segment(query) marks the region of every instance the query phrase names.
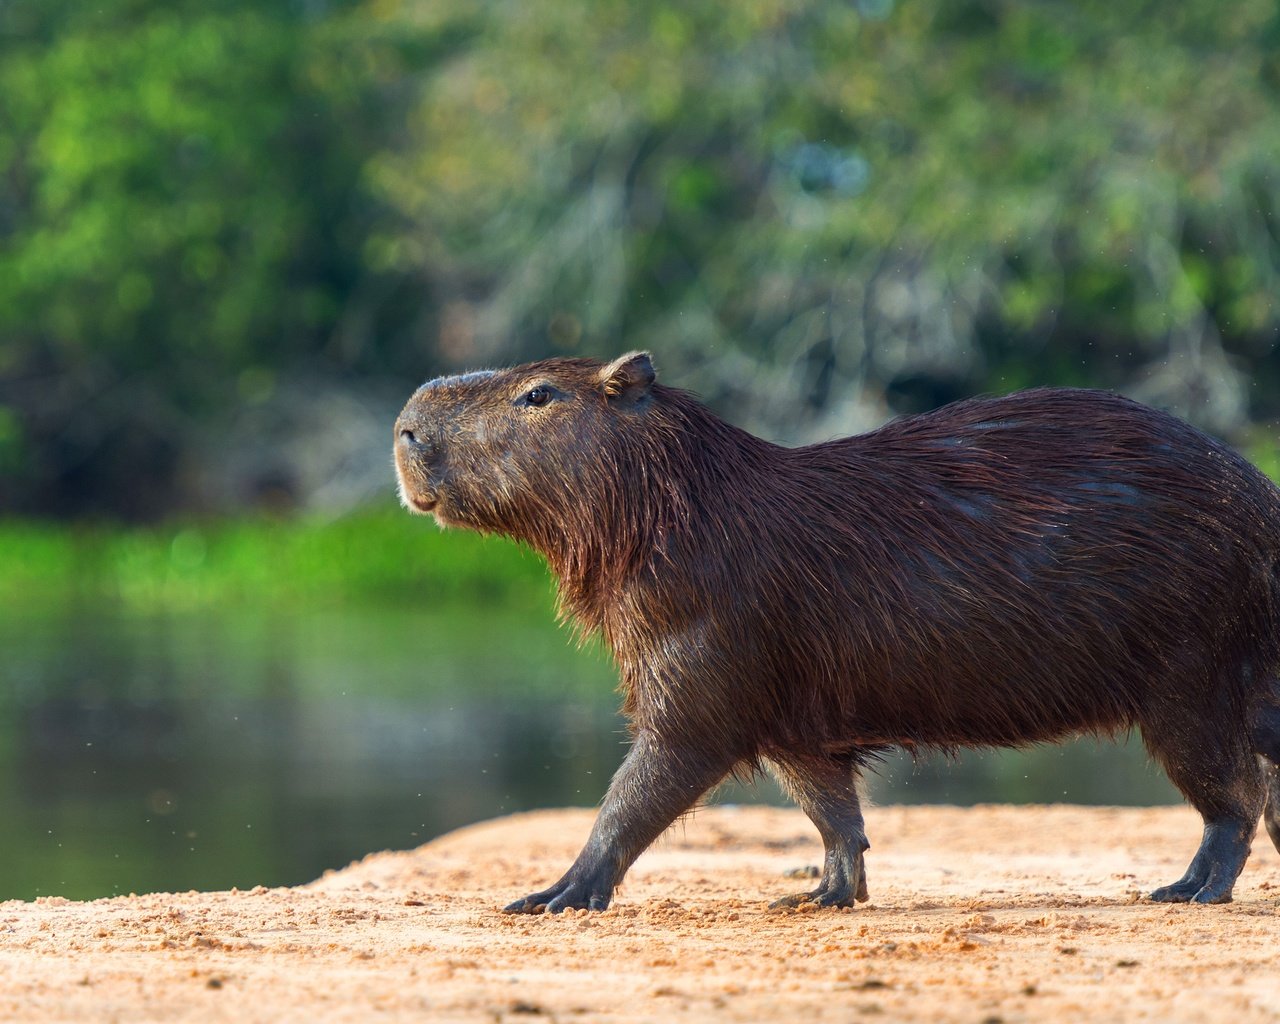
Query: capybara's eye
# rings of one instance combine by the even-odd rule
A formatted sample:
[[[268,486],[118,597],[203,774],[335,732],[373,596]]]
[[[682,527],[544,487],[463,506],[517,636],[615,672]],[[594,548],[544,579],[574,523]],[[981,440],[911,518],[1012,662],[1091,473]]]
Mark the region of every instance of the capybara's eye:
[[[525,397],[525,401],[527,405],[538,407],[546,405],[550,400],[552,396],[551,389],[543,386],[538,386],[530,390]]]

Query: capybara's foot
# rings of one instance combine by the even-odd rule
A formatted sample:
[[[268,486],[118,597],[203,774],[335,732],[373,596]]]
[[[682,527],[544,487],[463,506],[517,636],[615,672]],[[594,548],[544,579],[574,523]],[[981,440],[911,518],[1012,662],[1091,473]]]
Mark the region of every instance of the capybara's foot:
[[[567,909],[587,909],[599,911],[607,910],[612,893],[592,886],[586,882],[569,879],[563,879],[555,886],[515,901],[503,908],[503,913],[518,914],[559,913]]]
[[[1232,902],[1233,887],[1200,883],[1200,879],[1184,880],[1154,890],[1149,897],[1154,902],[1175,903],[1219,904]]]
[[[1180,881],[1176,883],[1158,888],[1150,893],[1149,899],[1156,902],[1171,903],[1189,903],[1202,886],[1197,882]]]
[[[820,888],[812,891],[792,894],[780,898],[768,904],[770,910],[793,908],[812,903],[820,907],[853,907],[855,897],[848,893],[831,893]]]
[[[866,902],[869,898],[865,872],[861,867],[859,856],[856,871],[826,872],[819,886],[812,891],[787,895],[770,903],[770,909],[794,908],[806,904],[815,904],[820,907],[852,907],[855,902]]]
[[[1256,817],[1242,821],[1221,820],[1207,822],[1201,845],[1183,877],[1173,884],[1155,890],[1150,896],[1153,901],[1178,903],[1219,904],[1231,902],[1234,884],[1249,853],[1249,845],[1256,828]]]

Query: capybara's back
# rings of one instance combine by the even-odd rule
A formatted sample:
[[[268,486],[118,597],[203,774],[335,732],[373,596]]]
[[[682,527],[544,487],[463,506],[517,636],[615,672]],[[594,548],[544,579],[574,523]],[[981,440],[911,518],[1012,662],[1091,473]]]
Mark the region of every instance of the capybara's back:
[[[724,592],[709,595],[704,617],[748,626],[731,640],[739,651],[761,650],[747,685],[783,695],[805,678],[819,704],[778,700],[778,741],[797,731],[830,747],[852,737],[935,746],[1024,743],[1081,730],[1113,731],[1137,723],[1155,752],[1162,750],[1163,715],[1196,712],[1205,729],[1246,720],[1250,703],[1280,659],[1280,491],[1235,452],[1172,417],[1108,393],[1045,388],[1001,398],[963,401],[929,415],[901,419],[867,435],[779,453],[777,472],[760,484],[732,491],[717,521],[734,524],[738,536],[709,535],[713,561],[731,567]],[[762,601],[765,620],[787,628],[754,633]],[[1236,727],[1235,745],[1249,750],[1249,738]]]
[[[739,765],[767,764],[817,824],[828,852],[819,888],[782,901],[842,905],[866,897],[865,838],[855,782],[861,767],[880,749],[1018,745],[1086,731],[1110,733],[1137,725],[1147,746],[1206,821],[1204,839],[1184,878],[1151,894],[1158,900],[1216,902],[1229,899],[1271,786],[1267,825],[1280,847],[1280,683],[1280,490],[1232,450],[1167,414],[1103,392],[1051,389],[966,401],[859,436],[795,449],[780,448],[728,425],[684,393],[656,384],[648,357],[640,353],[608,364],[563,359],[431,382],[416,393],[398,422],[397,461],[405,503],[447,523],[512,534],[543,552],[558,575],[566,612],[603,633],[618,658],[636,741],[612,785],[589,843],[564,879],[508,909],[603,907],[632,859],[710,786]]]

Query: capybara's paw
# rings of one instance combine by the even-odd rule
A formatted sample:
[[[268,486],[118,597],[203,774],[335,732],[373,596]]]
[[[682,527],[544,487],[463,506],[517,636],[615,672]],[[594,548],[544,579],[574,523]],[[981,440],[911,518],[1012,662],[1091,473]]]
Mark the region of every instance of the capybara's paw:
[[[1225,891],[1216,886],[1206,885],[1191,898],[1190,902],[1196,904],[1225,904],[1233,901],[1233,888],[1226,888]]]
[[[1233,899],[1233,886],[1225,886],[1211,882],[1201,885],[1199,879],[1188,881],[1184,880],[1158,889],[1150,893],[1150,899],[1155,902],[1178,903],[1191,903],[1205,905],[1230,903]]]
[[[607,909],[612,894],[608,892],[593,891],[585,882],[563,881],[552,888],[536,893],[515,901],[503,908],[503,913],[512,914],[522,913],[529,914],[549,913],[554,914],[571,908],[601,911]]]
[[[854,905],[855,897],[850,893],[841,894],[829,892],[822,889],[818,889],[810,892],[791,894],[775,900],[769,904],[769,909],[773,910],[795,908],[808,904],[813,904],[819,907],[850,907]]]
[[[1191,902],[1201,889],[1201,883],[1197,880],[1182,880],[1176,883],[1159,888],[1151,892],[1149,897],[1153,902],[1172,903],[1184,903]]]
[[[770,903],[770,909],[794,908],[811,903],[819,907],[852,907],[855,902],[867,902],[869,898],[865,869],[862,854],[838,855],[830,861],[817,888],[809,892],[790,894]]]
[[[857,902],[866,902],[869,898],[865,877],[860,871],[856,886],[852,884],[830,884],[827,878],[815,890],[787,895],[772,902],[769,906],[770,910],[794,908],[807,904],[813,904],[819,907],[852,907]]]

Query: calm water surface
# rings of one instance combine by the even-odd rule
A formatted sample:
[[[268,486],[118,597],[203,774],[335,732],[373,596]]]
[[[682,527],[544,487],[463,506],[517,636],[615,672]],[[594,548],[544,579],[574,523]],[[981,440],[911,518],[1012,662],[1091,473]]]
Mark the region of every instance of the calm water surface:
[[[597,803],[626,748],[611,668],[599,652],[579,649],[539,611],[346,609],[303,614],[277,608],[155,617],[104,615],[100,607],[4,612],[0,625],[0,810],[5,820],[0,899],[55,894],[85,898],[124,892],[300,883],[376,850],[411,847],[458,826],[514,810]],[[892,758],[869,783],[875,802],[1054,802],[1145,804],[1179,799],[1136,741],[1120,746],[1090,741],[1017,753],[969,754],[956,763]],[[771,781],[725,788],[716,800],[782,802]]]

